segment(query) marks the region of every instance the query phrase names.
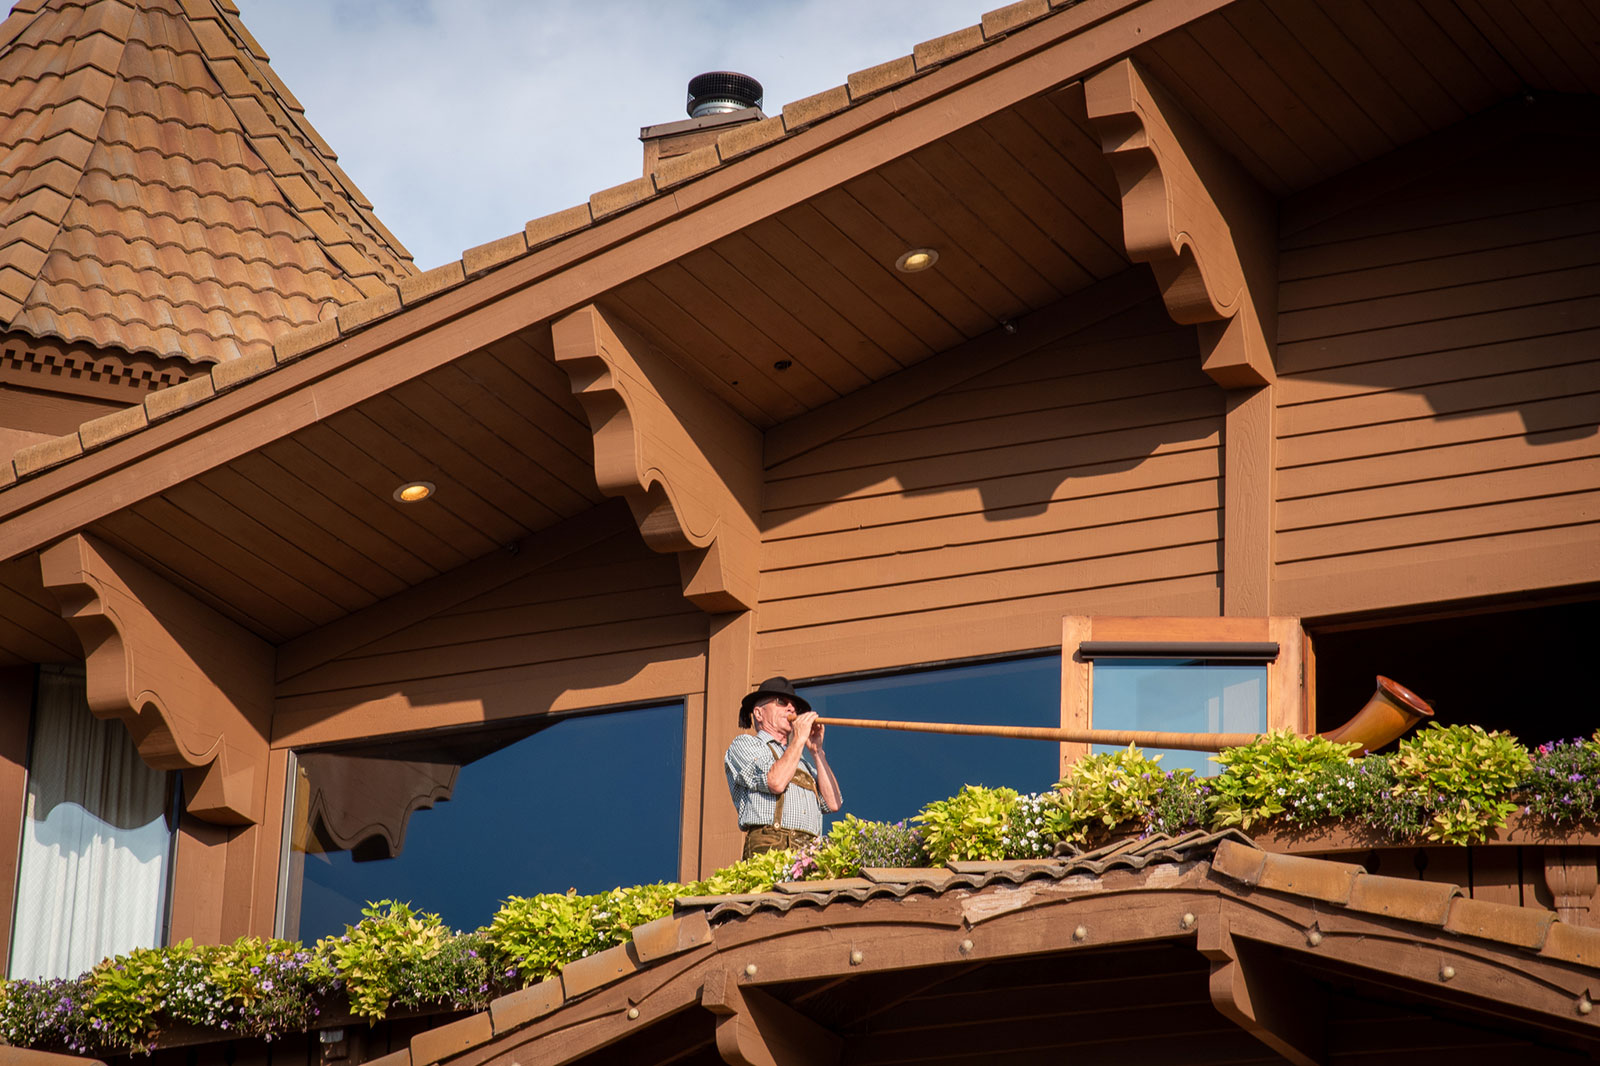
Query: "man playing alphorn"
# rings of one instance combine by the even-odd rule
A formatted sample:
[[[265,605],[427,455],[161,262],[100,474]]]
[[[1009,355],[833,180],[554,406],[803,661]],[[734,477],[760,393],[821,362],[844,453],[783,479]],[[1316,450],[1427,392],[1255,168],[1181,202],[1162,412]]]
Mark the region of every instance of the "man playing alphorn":
[[[741,734],[731,742],[724,759],[727,781],[745,839],[742,857],[803,846],[822,832],[822,807],[831,812],[841,809],[842,796],[823,749],[824,726],[787,678],[775,677],[767,680],[741,701],[739,724],[743,728],[757,727],[755,735]]]

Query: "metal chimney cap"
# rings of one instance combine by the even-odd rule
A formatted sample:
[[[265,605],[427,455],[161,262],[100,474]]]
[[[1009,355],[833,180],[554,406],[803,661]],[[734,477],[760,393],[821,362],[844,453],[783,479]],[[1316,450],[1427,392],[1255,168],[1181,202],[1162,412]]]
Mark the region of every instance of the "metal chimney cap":
[[[686,109],[690,117],[695,118],[761,106],[763,101],[763,88],[760,82],[747,75],[730,71],[713,71],[694,76],[688,84]]]

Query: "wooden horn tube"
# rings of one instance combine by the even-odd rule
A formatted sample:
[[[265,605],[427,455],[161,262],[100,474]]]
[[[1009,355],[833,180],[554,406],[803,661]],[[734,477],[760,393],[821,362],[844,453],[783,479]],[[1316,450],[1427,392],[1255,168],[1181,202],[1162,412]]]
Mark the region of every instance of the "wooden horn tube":
[[[1250,744],[1261,735],[1256,733],[1201,733],[1059,728],[817,717],[823,725],[917,732],[1110,745],[1124,747],[1130,744],[1142,747],[1214,752]],[[1434,715],[1431,706],[1404,686],[1380,675],[1374,695],[1347,723],[1320,735],[1335,742],[1360,744],[1363,752],[1378,749]]]
[[[944,734],[968,735],[1061,742],[1087,743],[1126,746],[1130,744],[1146,747],[1212,752],[1249,744],[1260,735],[1253,733],[1199,733],[1097,729],[1073,729],[949,723],[939,723],[819,717],[818,721],[826,725]]]

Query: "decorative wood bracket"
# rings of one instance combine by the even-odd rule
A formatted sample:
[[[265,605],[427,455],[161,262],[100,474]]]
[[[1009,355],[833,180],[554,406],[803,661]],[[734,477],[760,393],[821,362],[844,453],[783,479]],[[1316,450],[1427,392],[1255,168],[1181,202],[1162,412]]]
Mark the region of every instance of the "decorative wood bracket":
[[[829,1066],[840,1061],[843,1039],[760,990],[748,987],[740,988],[735,977],[725,970],[713,969],[706,974],[701,993],[701,1005],[716,1015],[715,1042],[722,1060],[730,1066]]]
[[[1319,995],[1306,979],[1290,967],[1283,965],[1267,946],[1251,941],[1233,938],[1226,915],[1203,916],[1198,929],[1198,949],[1212,964],[1209,986],[1210,997],[1217,1010],[1296,1066],[1321,1066],[1326,1060],[1326,1020]]]
[[[260,821],[264,800],[274,655],[270,646],[110,546],[86,534],[76,534],[40,553],[43,583],[57,598],[63,617],[84,645],[88,706],[98,717],[120,719],[127,727],[143,760],[158,770],[185,770],[186,809],[194,816],[218,824],[248,824]]]
[[[1198,326],[1205,371],[1226,388],[1260,386],[1274,380],[1272,353],[1276,342],[1276,234],[1271,199],[1209,137],[1157,83],[1132,60],[1125,59],[1084,80],[1088,116],[1098,132],[1121,191],[1126,247],[1131,259],[1151,265],[1173,320]]]
[[[678,554],[686,598],[710,613],[753,608],[757,599],[761,437],[757,431],[617,317],[591,304],[553,323],[554,360],[566,369],[593,431],[597,482],[603,493],[627,500],[647,544],[658,552]]]

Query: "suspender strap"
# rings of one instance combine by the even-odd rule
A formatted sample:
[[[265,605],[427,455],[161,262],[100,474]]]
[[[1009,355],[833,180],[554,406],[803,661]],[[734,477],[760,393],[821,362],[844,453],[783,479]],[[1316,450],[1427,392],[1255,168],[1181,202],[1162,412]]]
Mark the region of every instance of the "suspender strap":
[[[799,787],[807,791],[816,792],[816,780],[809,770],[802,764],[797,765],[789,787]],[[782,827],[782,818],[787,791],[787,787],[784,793],[779,794],[776,802],[773,823],[775,827]],[[775,741],[768,741],[768,745],[775,758],[781,758],[782,754]]]

